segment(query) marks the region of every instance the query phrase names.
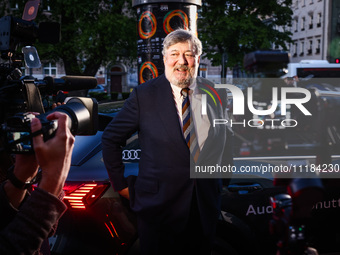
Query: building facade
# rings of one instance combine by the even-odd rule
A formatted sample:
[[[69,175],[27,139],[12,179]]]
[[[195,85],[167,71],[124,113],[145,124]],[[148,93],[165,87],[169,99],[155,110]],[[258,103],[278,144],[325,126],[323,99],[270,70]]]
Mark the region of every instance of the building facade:
[[[291,62],[295,63],[304,60],[327,60],[331,63],[336,62],[340,57],[339,43],[340,27],[340,1],[332,0],[293,0],[292,7],[293,12],[292,21],[292,27],[291,29],[293,42],[290,47]]]

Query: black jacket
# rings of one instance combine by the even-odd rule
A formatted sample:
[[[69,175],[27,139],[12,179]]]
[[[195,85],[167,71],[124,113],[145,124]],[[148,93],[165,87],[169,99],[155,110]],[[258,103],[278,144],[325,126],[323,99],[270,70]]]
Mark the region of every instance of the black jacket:
[[[39,250],[43,242],[49,235],[49,234],[59,219],[67,209],[66,205],[58,198],[39,188],[35,188],[31,195],[28,195],[18,210],[11,206],[4,191],[4,182],[0,187],[0,255],[13,254],[39,254]]]

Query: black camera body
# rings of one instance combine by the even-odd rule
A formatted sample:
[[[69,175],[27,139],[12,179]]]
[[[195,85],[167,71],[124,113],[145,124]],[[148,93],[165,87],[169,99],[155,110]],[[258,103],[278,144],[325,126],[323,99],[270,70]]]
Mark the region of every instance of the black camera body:
[[[61,112],[65,113],[68,117],[69,128],[73,135],[92,135],[96,134],[98,125],[98,104],[95,98],[79,97],[72,97],[66,98],[63,105],[57,107],[52,110],[53,96],[60,91],[70,91],[91,89],[96,87],[97,81],[95,77],[81,76],[65,76],[60,78],[46,77],[41,81],[30,76],[23,77],[20,68],[25,60],[27,68],[39,68],[41,64],[36,49],[30,45],[37,39],[44,39],[43,35],[49,30],[57,30],[57,34],[52,41],[43,41],[49,43],[55,43],[59,41],[58,33],[59,29],[48,29],[52,27],[59,28],[55,23],[37,27],[33,21],[35,17],[30,14],[29,9],[37,10],[40,2],[39,0],[34,0],[26,2],[25,12],[23,16],[27,20],[7,16],[0,19],[0,48],[2,61],[0,61],[0,150],[9,153],[34,153],[32,137],[38,134],[43,134],[44,140],[47,140],[54,136],[57,126],[57,121],[50,121],[46,119],[47,115],[55,111]],[[42,128],[37,134],[32,134],[30,124],[33,117],[38,117],[42,124]],[[23,46],[22,53],[18,53],[16,49],[19,44]],[[51,38],[49,34],[46,38]]]
[[[69,129],[73,135],[92,135],[96,134],[98,127],[98,104],[95,98],[77,97],[70,97],[66,98],[64,104],[51,110],[49,104],[43,103],[49,95],[44,93],[42,98],[39,91],[47,91],[37,84],[44,82],[42,81],[29,82],[21,81],[16,81],[10,85],[11,89],[7,90],[8,86],[1,87],[0,82],[0,123],[1,125],[0,136],[3,142],[3,146],[7,153],[33,153],[34,149],[32,143],[32,137],[37,134],[32,134],[30,124],[33,117],[39,118],[43,128],[40,132],[43,136],[45,141],[53,137],[57,127],[57,121],[50,121],[46,119],[47,115],[55,111],[65,113],[68,117]],[[93,83],[92,87],[96,87],[96,81],[89,77],[86,84]],[[51,84],[44,84],[48,87],[50,91]],[[14,94],[7,91],[13,91],[20,92]],[[82,77],[80,82],[86,77]],[[65,88],[64,91],[69,89]],[[71,78],[77,80],[77,78]],[[38,115],[32,113],[38,113]]]
[[[40,121],[42,125],[41,133],[45,141],[53,137],[58,126],[57,121],[48,121],[46,118],[46,114],[36,116],[31,113],[19,113],[7,119],[6,123],[3,124],[3,132],[5,135],[5,141],[6,151],[9,153],[13,153],[17,154],[22,153],[33,153],[34,151],[32,140],[33,136],[34,136],[31,131],[31,125],[30,125],[32,118],[37,117]]]

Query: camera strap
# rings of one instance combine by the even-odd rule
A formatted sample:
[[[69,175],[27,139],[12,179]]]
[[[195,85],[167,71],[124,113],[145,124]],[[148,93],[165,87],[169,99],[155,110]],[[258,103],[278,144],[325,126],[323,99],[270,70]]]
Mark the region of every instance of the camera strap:
[[[42,101],[41,96],[39,90],[35,84],[34,85],[34,81],[28,80],[24,82],[24,84],[26,89],[27,97],[27,109],[29,112],[33,112],[44,113],[44,108],[42,104]]]

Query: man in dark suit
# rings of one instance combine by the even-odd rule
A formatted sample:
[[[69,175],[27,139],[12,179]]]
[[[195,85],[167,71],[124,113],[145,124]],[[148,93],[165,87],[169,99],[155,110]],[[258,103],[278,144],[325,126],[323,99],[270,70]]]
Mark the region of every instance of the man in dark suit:
[[[220,195],[222,187],[222,180],[218,178],[200,178],[199,174],[194,172],[195,165],[226,165],[232,163],[232,158],[230,134],[226,125],[219,125],[213,128],[212,119],[226,119],[224,100],[216,104],[210,104],[211,97],[207,96],[207,113],[202,112],[201,101],[204,93],[214,85],[197,75],[202,46],[198,38],[191,32],[181,29],[168,34],[163,43],[163,57],[166,73],[139,86],[133,91],[121,110],[104,131],[102,140],[104,161],[113,186],[121,195],[129,198],[131,207],[138,215],[138,230],[140,241],[141,254],[151,255],[174,254],[210,254],[220,208]],[[129,137],[138,130],[141,153],[138,176],[129,184],[124,176],[124,166],[122,162],[122,148]],[[190,88],[189,95],[191,114],[195,124],[195,133],[199,149],[198,158],[194,158],[185,140],[183,130],[185,117],[182,117],[182,100],[187,96],[182,93],[182,88]]]

